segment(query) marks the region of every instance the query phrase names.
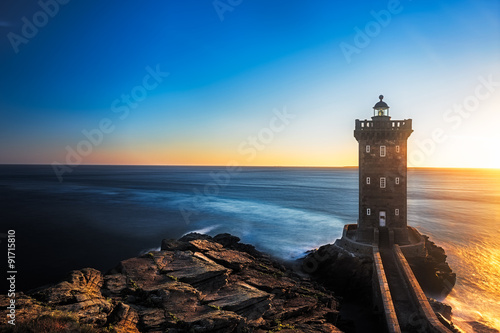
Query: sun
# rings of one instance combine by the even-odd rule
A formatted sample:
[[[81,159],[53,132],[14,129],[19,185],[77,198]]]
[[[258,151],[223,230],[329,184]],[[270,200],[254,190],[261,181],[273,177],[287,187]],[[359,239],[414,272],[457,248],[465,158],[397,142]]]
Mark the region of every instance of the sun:
[[[490,157],[489,162],[490,160],[488,167],[491,168],[496,169],[500,169],[500,154],[493,153],[489,152],[490,156],[488,157]]]

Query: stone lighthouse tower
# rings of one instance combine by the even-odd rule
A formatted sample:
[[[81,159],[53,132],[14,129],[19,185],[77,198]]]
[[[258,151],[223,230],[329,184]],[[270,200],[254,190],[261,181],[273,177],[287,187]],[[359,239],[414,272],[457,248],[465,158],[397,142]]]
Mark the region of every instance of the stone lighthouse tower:
[[[409,244],[407,223],[407,140],[413,131],[411,119],[403,120],[391,120],[389,113],[389,107],[383,100],[384,96],[380,95],[379,100],[373,108],[374,114],[371,120],[355,120],[355,126],[354,135],[359,144],[359,216],[356,234],[356,241],[362,243],[386,245],[395,244],[405,245]]]

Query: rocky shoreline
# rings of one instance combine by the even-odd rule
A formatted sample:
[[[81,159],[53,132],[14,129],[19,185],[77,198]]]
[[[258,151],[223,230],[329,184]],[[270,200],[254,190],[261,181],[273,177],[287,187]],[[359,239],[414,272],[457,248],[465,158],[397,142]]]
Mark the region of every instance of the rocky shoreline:
[[[178,240],[164,240],[160,251],[151,252],[142,256],[125,260],[106,274],[91,268],[73,271],[60,283],[17,295],[16,302],[16,326],[9,325],[6,308],[10,301],[5,294],[0,297],[2,331],[13,332],[43,332],[56,331],[79,332],[290,332],[342,332],[335,326],[338,316],[338,303],[331,292],[284,267],[276,261],[256,250],[253,246],[239,243],[239,239],[226,233],[213,237],[197,234],[189,234]]]
[[[114,268],[104,274],[93,268],[72,271],[64,281],[16,295],[15,326],[8,324],[9,298],[0,294],[1,331],[14,332],[181,332],[348,332],[360,331],[360,323],[370,316],[372,272],[373,263],[370,257],[356,257],[332,244],[324,245],[288,267],[255,249],[252,245],[240,243],[237,237],[227,234],[213,236],[191,233],[178,240],[164,239],[160,250],[122,261]],[[426,238],[427,257],[416,261],[408,260],[425,291],[445,296],[455,284],[456,277],[447,263],[444,251]],[[431,304],[436,314],[453,328],[450,306],[431,299]],[[379,319],[374,317],[362,324],[378,332]]]

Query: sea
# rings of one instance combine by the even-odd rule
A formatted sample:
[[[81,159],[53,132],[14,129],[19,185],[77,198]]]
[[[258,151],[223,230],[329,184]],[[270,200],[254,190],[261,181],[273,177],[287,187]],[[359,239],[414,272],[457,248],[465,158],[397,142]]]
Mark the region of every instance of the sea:
[[[15,234],[16,291],[26,291],[61,279],[71,270],[92,267],[105,271],[113,268],[121,260],[159,249],[162,239],[179,237],[190,232],[209,234],[230,233],[260,250],[287,261],[302,257],[309,250],[334,241],[341,236],[343,224],[356,223],[358,212],[358,168],[230,167],[167,166],[75,166],[59,180],[50,165],[0,165],[0,239],[3,253],[7,252],[7,234]],[[500,330],[500,170],[482,169],[417,169],[408,170],[408,223],[445,249],[450,266],[457,275],[457,284],[444,301],[453,307],[454,320],[465,332],[474,332],[468,321],[480,322]]]

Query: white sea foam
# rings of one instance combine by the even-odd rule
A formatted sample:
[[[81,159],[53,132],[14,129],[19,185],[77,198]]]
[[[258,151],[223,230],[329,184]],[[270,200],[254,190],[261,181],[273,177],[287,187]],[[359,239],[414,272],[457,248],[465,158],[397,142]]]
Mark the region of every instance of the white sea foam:
[[[184,236],[190,233],[207,234],[214,230],[215,229],[219,227],[219,225],[214,225],[210,226],[200,229],[193,230],[189,231],[182,235]]]
[[[143,250],[140,251],[140,255],[143,255],[150,252],[159,251],[161,250],[161,247],[153,247],[155,248],[151,248]]]

